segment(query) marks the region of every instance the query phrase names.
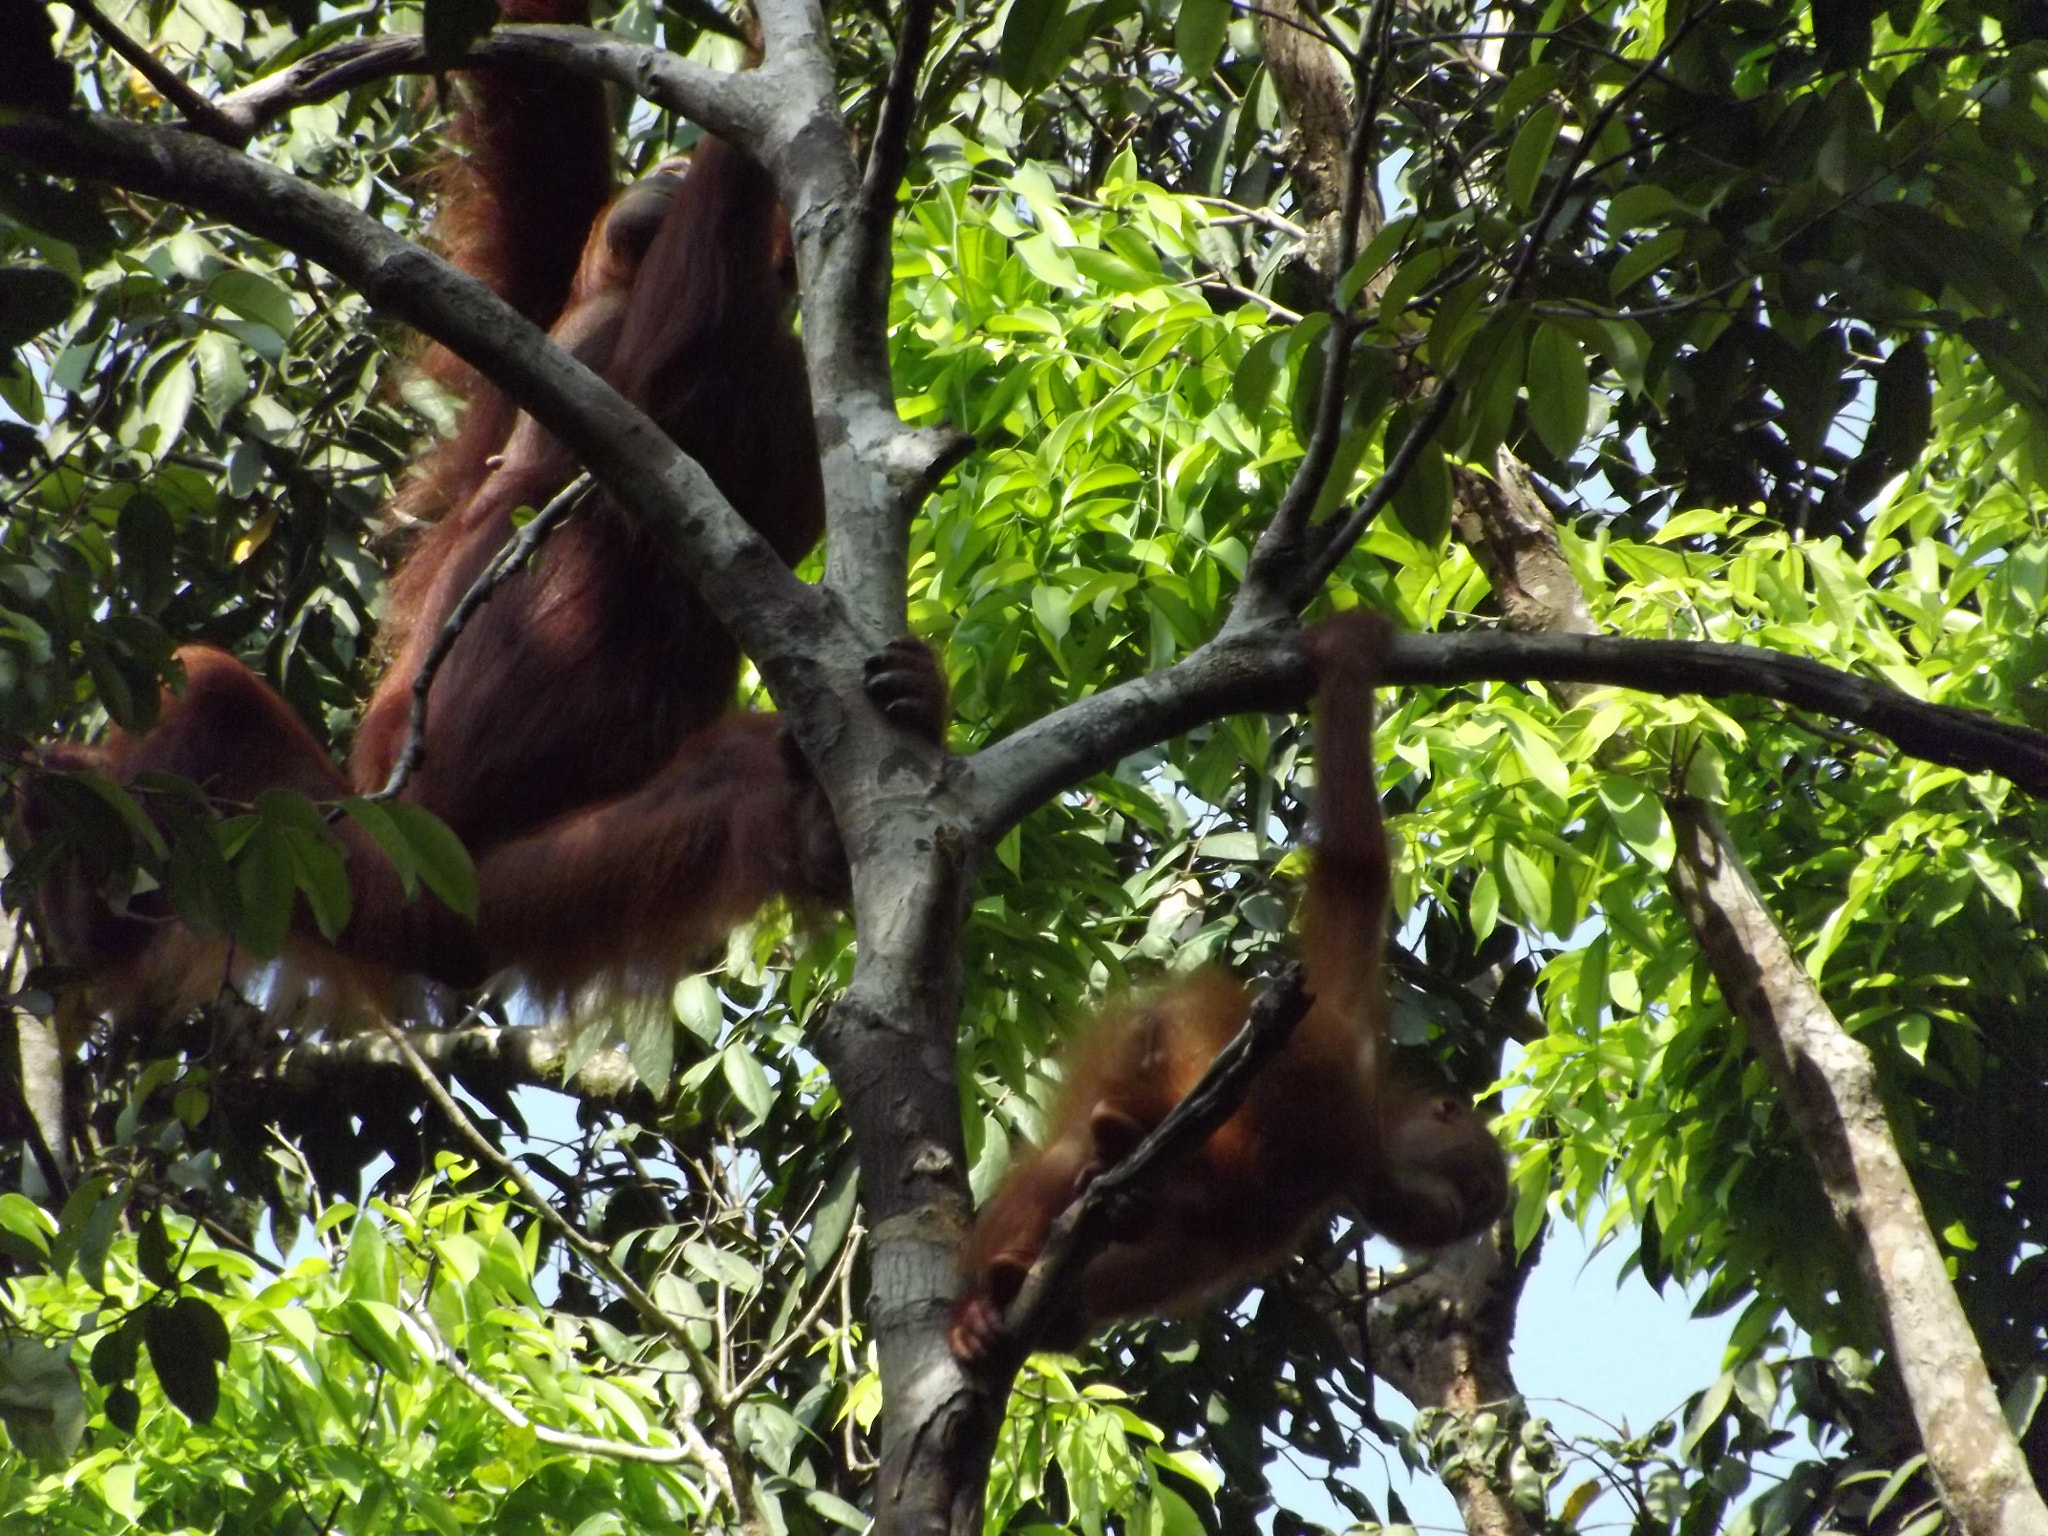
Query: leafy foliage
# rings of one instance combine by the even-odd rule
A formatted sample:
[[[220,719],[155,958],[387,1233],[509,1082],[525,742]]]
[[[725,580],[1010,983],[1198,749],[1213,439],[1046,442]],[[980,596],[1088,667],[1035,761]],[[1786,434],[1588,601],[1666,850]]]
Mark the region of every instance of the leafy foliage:
[[[1445,535],[1460,477],[1519,457],[1563,515],[1566,552],[1600,622],[1623,634],[1744,641],[1868,671],[1918,695],[2048,722],[2040,676],[2048,564],[2042,529],[2041,44],[2030,9],[1962,0],[1875,10],[1780,3],[1390,8],[1372,54],[1383,220],[1344,281],[1368,303],[1324,516],[1364,495],[1440,389],[1456,399],[1400,495],[1336,573],[1327,602],[1381,604],[1420,630],[1471,626],[1495,600],[1479,562]],[[262,1030],[239,1058],[202,1029],[91,1057],[101,1159],[56,1220],[0,1195],[6,1312],[21,1334],[0,1363],[0,1501],[58,1528],[698,1528],[731,1514],[684,1426],[712,1429],[791,1530],[860,1525],[878,1391],[853,1303],[865,1271],[845,1132],[803,1032],[846,974],[844,930],[797,939],[775,915],[734,938],[724,974],[553,1043],[562,1079],[610,1059],[639,1087],[587,1105],[573,1134],[536,1134],[501,1080],[456,1069],[485,1129],[676,1323],[667,1335],[472,1169],[435,1159],[453,1133],[388,1074],[279,1086]],[[1641,1529],[1915,1526],[1923,1500],[1889,1380],[1802,1156],[1660,887],[1674,847],[1662,797],[1680,788],[1716,800],[1832,1006],[1876,1055],[1897,1129],[1995,1376],[2021,1406],[2040,1380],[2042,1253],[2042,813],[1999,782],[1896,759],[1876,744],[1765,705],[1480,687],[1404,695],[1387,717],[1380,768],[1399,847],[1398,1029],[1476,1088],[1508,1083],[1522,1241],[1556,1214],[1631,1232],[1646,1277],[1706,1280],[1706,1309],[1741,1307],[1727,1372],[1671,1424],[1585,1451],[1622,1473]],[[1292,149],[1254,23],[1210,0],[1015,5],[939,19],[895,262],[892,363],[905,419],[963,425],[979,444],[914,527],[912,622],[945,642],[963,751],[1184,653],[1212,633],[1307,440],[1329,336]],[[345,736],[372,668],[389,478],[449,405],[394,366],[405,346],[320,271],[232,230],[0,167],[0,479],[0,736],[8,747],[147,719],[175,642],[224,644],[258,667],[326,741]],[[1285,942],[1311,745],[1291,720],[1240,717],[1138,756],[1024,821],[988,861],[970,924],[962,1089],[977,1191],[1040,1123],[1057,1032],[1110,989],[1215,958],[1250,969]],[[1083,1361],[1036,1361],[1015,1400],[990,1487],[989,1527],[1242,1531],[1270,1518],[1277,1457],[1310,1465],[1353,1519],[1403,1518],[1344,1478],[1376,1421],[1370,1374],[1333,1339],[1305,1264],[1230,1312],[1120,1333]],[[284,798],[223,823],[81,780],[68,834],[128,853],[197,922],[271,954],[294,893],[338,924],[319,814]],[[386,83],[295,113],[256,149],[415,234],[430,93]],[[338,12],[301,36],[263,12],[191,0],[128,20],[203,85],[227,88],[386,20]],[[1403,1453],[1447,1472],[1483,1465],[1549,1528],[1578,1527],[1588,1501],[1546,1425],[1505,1412],[1491,1424],[1418,1423]],[[892,47],[877,15],[837,16],[851,114],[869,122]],[[727,63],[734,43],[702,18],[630,4],[611,26]],[[451,901],[464,873],[427,828],[348,808]],[[531,1423],[676,1454],[672,1465],[551,1446],[453,1374],[442,1345]],[[225,1236],[255,1233],[264,1201],[287,1234],[310,1212],[320,1248],[271,1275]],[[127,69],[73,35],[85,97],[136,114],[161,106]],[[1743,1508],[1750,1471],[1795,1420],[1823,1441],[1811,1468]],[[685,131],[642,111],[629,124],[633,164],[658,159]],[[1323,17],[1339,43],[1374,36],[1370,13],[1335,5]],[[737,1397],[717,1423],[689,1350]],[[299,1161],[267,1155],[276,1122],[304,1148]]]

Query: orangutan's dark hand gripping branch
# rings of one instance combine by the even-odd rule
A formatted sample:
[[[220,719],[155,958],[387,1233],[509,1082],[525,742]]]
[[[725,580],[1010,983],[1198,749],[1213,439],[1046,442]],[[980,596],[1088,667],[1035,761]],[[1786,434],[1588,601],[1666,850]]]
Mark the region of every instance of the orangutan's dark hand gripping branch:
[[[1082,1269],[1071,1305],[1035,1347],[1068,1347],[1112,1319],[1175,1311],[1255,1275],[1292,1249],[1310,1222],[1338,1200],[1348,1201],[1374,1230],[1407,1247],[1436,1247],[1479,1232],[1500,1215],[1507,1198],[1506,1161],[1482,1119],[1461,1096],[1399,1074],[1392,1064],[1384,963],[1390,872],[1372,765],[1373,691],[1388,627],[1380,616],[1357,610],[1320,623],[1303,642],[1318,676],[1317,840],[1302,921],[1310,1007],[1279,1054],[1256,1076],[1239,1109],[1201,1147],[1158,1174],[1142,1210]],[[1047,1142],[1017,1163],[977,1220],[962,1252],[964,1285],[948,1340],[958,1358],[978,1363],[1002,1344],[1003,1317],[1062,1211],[1166,1117],[1245,1022],[1250,1001],[1239,982],[1211,967],[1147,1001],[1127,1001],[1103,1017],[1066,1057],[1066,1084]]]

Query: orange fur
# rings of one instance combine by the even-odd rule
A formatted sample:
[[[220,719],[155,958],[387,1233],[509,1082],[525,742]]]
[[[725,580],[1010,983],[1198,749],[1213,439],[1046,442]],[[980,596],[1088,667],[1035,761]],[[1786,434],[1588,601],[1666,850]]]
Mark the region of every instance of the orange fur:
[[[1062,1315],[1039,1345],[1071,1346],[1105,1320],[1184,1309],[1255,1276],[1297,1246],[1306,1228],[1339,1199],[1349,1199],[1377,1230],[1410,1246],[1436,1246],[1478,1231],[1497,1217],[1505,1202],[1506,1176],[1500,1149],[1470,1105],[1452,1094],[1399,1078],[1391,1069],[1383,959],[1391,875],[1371,767],[1372,695],[1386,626],[1374,615],[1354,613],[1324,622],[1305,642],[1319,673],[1318,839],[1304,910],[1304,947],[1311,1006],[1280,1054],[1257,1074],[1240,1108],[1199,1149],[1167,1168],[1145,1196],[1142,1215],[1086,1265]],[[998,1347],[1002,1317],[1061,1212],[1183,1099],[1248,1016],[1245,988],[1219,969],[1206,968],[1147,1001],[1128,1002],[1104,1015],[1066,1058],[1066,1085],[1045,1145],[1023,1156],[978,1218],[962,1249],[965,1291],[955,1311],[949,1343],[962,1360],[976,1361]]]
[[[424,756],[401,797],[438,814],[465,842],[477,866],[481,905],[473,928],[427,896],[406,904],[388,862],[351,820],[339,820],[356,909],[335,950],[321,945],[301,912],[293,947],[311,984],[384,1010],[406,972],[465,987],[503,970],[556,997],[592,982],[629,986],[669,978],[772,896],[841,899],[845,859],[824,797],[770,716],[733,711],[740,652],[654,539],[600,494],[552,533],[528,568],[501,584],[457,637],[431,688]],[[724,143],[705,139],[683,174],[665,173],[626,191],[590,231],[570,303],[552,333],[661,424],[788,562],[802,557],[822,531],[823,493],[801,348],[788,327],[784,223],[767,175]],[[52,766],[93,766],[121,780],[155,767],[201,782],[226,809],[279,785],[327,800],[385,784],[408,733],[413,683],[454,607],[511,536],[519,508],[543,506],[577,471],[572,457],[531,418],[517,418],[464,503],[428,530],[390,585],[386,621],[392,662],[361,719],[345,776],[279,698],[229,656],[199,647],[182,652],[190,683],[146,736],[52,753]],[[96,972],[99,999],[126,1012],[189,1005],[208,977],[217,986],[224,953],[175,925],[157,897],[115,913],[89,870],[73,864],[40,898],[64,958]],[[943,678],[928,651],[898,642],[870,687],[889,715],[935,736],[943,710]]]
[[[444,256],[538,325],[551,328],[564,311],[587,233],[611,194],[611,133],[604,87],[594,80],[529,66],[470,71],[450,77],[458,108],[448,136],[460,152],[438,158],[429,174],[438,207],[433,234]],[[430,448],[409,470],[387,510],[400,525],[435,521],[468,499],[485,475],[487,461],[503,443],[518,412],[503,392],[445,346],[429,342],[415,366],[418,372],[466,403],[456,435]],[[504,22],[589,25],[591,0],[499,0]]]

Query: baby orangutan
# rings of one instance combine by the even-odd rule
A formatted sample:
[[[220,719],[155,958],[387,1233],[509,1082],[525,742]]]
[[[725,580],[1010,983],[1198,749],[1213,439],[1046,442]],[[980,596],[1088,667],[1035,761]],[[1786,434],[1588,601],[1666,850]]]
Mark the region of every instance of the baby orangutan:
[[[1408,1248],[1438,1247],[1481,1231],[1501,1214],[1507,1199],[1506,1160],[1482,1118],[1461,1096],[1394,1071],[1383,966],[1391,873],[1372,769],[1373,694],[1389,629],[1382,616],[1356,609],[1318,624],[1303,642],[1318,675],[1317,841],[1302,918],[1310,1008],[1280,1053],[1259,1071],[1241,1106],[1201,1148],[1165,1169],[1141,1198],[1142,1214],[1084,1267],[1070,1306],[1034,1347],[1070,1348],[1108,1320],[1184,1310],[1234,1283],[1248,1280],[1293,1250],[1310,1224],[1341,1199],[1375,1231]],[[1018,1292],[1059,1214],[1166,1117],[1245,1022],[1251,1000],[1242,984],[1208,967],[1149,1001],[1129,1001],[1104,1016],[1067,1056],[1064,1089],[1046,1145],[1024,1155],[980,1214],[962,1250],[964,1293],[954,1312],[948,1341],[957,1358],[974,1364],[999,1347],[1003,1312]]]

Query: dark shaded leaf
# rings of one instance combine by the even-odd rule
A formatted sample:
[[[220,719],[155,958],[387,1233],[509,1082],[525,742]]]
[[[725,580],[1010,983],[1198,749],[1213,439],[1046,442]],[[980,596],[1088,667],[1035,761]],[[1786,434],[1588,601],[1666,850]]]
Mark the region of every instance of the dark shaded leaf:
[[[57,271],[45,267],[11,266],[0,269],[0,347],[12,348],[63,322],[75,305],[75,290],[69,278]]]
[[[67,1350],[26,1337],[0,1338],[0,1416],[15,1447],[40,1461],[51,1462],[68,1459],[81,1443],[87,1422],[85,1397]]]
[[[194,1423],[210,1423],[219,1405],[219,1367],[229,1358],[230,1338],[225,1323],[213,1305],[199,1296],[187,1295],[167,1305],[153,1305],[144,1311],[144,1335],[151,1361],[167,1398]]]

